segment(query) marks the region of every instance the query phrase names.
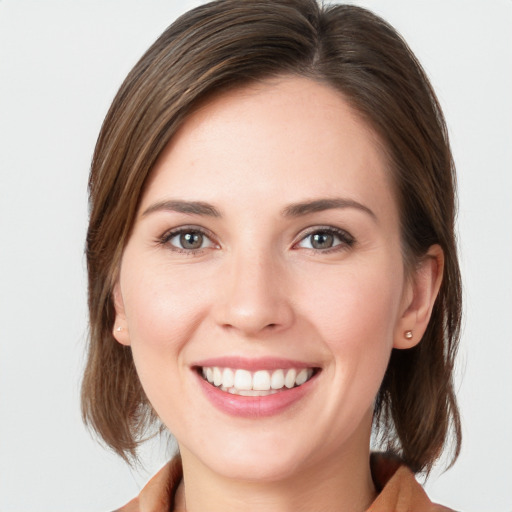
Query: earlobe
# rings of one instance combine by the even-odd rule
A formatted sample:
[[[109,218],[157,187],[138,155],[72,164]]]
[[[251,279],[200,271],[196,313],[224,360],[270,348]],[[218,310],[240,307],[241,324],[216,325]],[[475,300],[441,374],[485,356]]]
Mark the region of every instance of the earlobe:
[[[422,259],[411,276],[407,285],[408,289],[404,294],[405,300],[402,314],[396,326],[393,347],[399,349],[408,349],[419,343],[427,328],[431,316],[432,310],[442,282],[444,265],[444,253],[440,246],[436,244],[430,247],[427,253]]]
[[[127,327],[126,317],[124,308],[124,304],[120,287],[119,282],[117,282],[113,289],[112,297],[114,302],[115,313],[115,320],[113,328],[113,335],[117,342],[128,347],[130,344],[130,339]]]

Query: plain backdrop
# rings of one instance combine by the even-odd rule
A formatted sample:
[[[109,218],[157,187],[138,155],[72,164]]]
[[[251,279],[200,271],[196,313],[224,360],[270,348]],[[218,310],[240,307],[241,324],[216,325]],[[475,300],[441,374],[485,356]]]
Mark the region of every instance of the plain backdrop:
[[[81,423],[78,398],[87,329],[84,242],[87,220],[86,184],[92,151],[103,117],[120,83],[144,51],[177,15],[201,2],[161,0],[0,0],[0,512],[108,511],[128,501],[170,455],[163,442],[152,443],[144,450],[144,469],[132,470],[93,439]],[[458,462],[446,473],[436,470],[426,486],[432,498],[463,511],[512,511],[512,347],[510,327],[512,312],[512,6],[511,0],[429,0],[368,0],[355,3],[372,9],[392,23],[404,36],[428,72],[446,114],[459,176],[459,236],[465,300],[465,320],[456,379],[464,428],[464,445]]]

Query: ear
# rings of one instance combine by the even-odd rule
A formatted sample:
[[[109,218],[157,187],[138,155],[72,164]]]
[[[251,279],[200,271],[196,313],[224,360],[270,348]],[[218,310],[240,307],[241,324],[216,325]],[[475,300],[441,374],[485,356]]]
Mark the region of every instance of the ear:
[[[127,324],[123,300],[119,281],[117,281],[113,289],[113,297],[115,312],[115,320],[113,328],[113,336],[119,343],[126,346],[130,346],[130,339]]]
[[[444,265],[444,253],[440,246],[436,244],[430,247],[427,253],[416,267],[405,285],[402,308],[402,313],[396,326],[393,347],[399,349],[411,348],[420,342],[427,328],[431,316],[432,310],[442,282]]]

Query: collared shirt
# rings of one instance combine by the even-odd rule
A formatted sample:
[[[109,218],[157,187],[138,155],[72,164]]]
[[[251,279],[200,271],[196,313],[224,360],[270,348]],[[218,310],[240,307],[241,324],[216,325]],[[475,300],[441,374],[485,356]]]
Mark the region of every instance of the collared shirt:
[[[421,486],[416,480],[413,473],[406,466],[402,465],[394,458],[389,458],[381,454],[372,454],[371,461],[372,476],[376,489],[380,493],[366,512],[454,512],[448,508],[432,503]],[[183,478],[183,474],[180,456],[174,458],[161,469],[148,483],[137,497],[115,512],[187,512],[180,505],[175,503],[176,493]]]

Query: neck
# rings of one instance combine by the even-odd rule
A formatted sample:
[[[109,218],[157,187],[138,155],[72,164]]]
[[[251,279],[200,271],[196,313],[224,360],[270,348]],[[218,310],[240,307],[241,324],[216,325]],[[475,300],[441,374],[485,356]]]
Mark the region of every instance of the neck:
[[[330,456],[316,463],[308,464],[306,469],[281,479],[268,481],[229,478],[218,474],[204,465],[192,454],[185,449],[181,450],[184,472],[184,484],[176,496],[176,510],[189,512],[216,511],[228,512],[248,509],[255,512],[296,512],[302,510],[309,510],[360,512],[368,508],[376,495],[371,476],[369,461],[368,440],[363,447],[351,444],[349,449],[334,453]]]

